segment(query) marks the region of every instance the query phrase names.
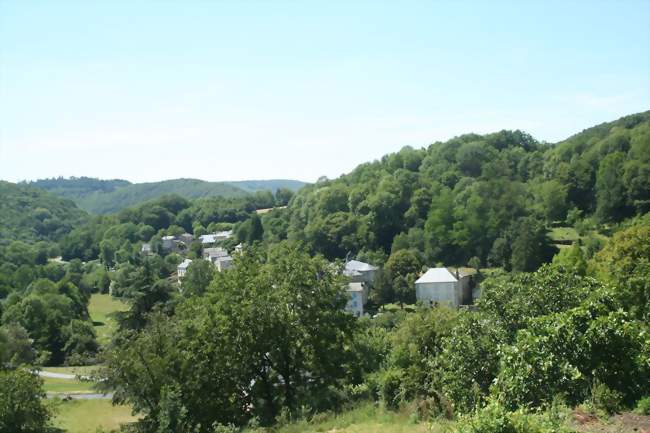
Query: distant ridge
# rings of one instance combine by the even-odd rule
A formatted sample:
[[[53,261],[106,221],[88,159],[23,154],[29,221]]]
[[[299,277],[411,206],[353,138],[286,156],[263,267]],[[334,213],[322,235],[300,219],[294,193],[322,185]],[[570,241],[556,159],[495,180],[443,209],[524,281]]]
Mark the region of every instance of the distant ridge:
[[[279,189],[284,188],[296,191],[307,183],[289,179],[251,180],[224,182],[210,182],[197,179],[175,179],[156,182],[134,183],[119,179],[105,180],[86,177],[76,177],[66,178],[60,178],[42,179],[25,183],[31,186],[39,188],[68,199],[72,200],[81,208],[92,214],[110,214],[134,205],[169,194],[177,194],[186,198],[195,198],[220,196],[229,198],[243,196],[260,191],[269,191],[274,192]]]

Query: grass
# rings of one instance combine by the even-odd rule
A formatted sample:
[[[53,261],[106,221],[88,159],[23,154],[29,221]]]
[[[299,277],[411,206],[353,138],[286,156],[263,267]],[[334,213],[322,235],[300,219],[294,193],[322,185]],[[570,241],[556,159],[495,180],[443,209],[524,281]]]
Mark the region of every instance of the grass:
[[[273,433],[308,433],[325,432],[348,433],[437,433],[447,432],[454,423],[446,421],[437,421],[433,423],[424,422],[420,423],[416,422],[409,411],[392,412],[384,410],[381,406],[371,403],[366,403],[356,408],[338,415],[319,415],[310,422],[302,421],[291,423],[275,429]]]
[[[113,313],[120,311],[124,311],[128,309],[128,304],[108,294],[92,294],[88,308],[91,319],[94,324],[94,328],[97,334],[97,339],[100,344],[105,345],[110,341],[111,337],[117,326],[117,323],[114,317],[112,317]]]
[[[46,392],[59,393],[92,393],[96,392],[93,388],[94,383],[89,381],[82,381],[74,379],[64,379],[43,377],[44,385],[44,389]]]
[[[571,241],[573,242],[579,239],[580,237],[576,230],[572,227],[555,227],[550,230],[549,237],[554,241]]]
[[[98,368],[98,366],[68,366],[66,367],[42,367],[42,370],[45,371],[55,373],[72,374],[78,376],[88,376],[93,374]]]
[[[117,429],[121,423],[134,422],[137,418],[131,415],[131,409],[127,406],[113,406],[109,400],[73,400],[71,401],[61,401],[57,403],[56,415],[54,421],[55,426],[65,430],[68,433],[94,433],[99,428],[106,430]]]

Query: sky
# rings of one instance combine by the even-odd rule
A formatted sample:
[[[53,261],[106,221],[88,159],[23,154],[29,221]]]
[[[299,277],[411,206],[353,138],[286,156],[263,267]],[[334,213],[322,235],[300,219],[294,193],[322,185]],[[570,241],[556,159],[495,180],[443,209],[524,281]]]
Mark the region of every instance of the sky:
[[[556,142],[591,126],[650,108],[650,0],[594,1],[401,1],[397,2],[329,1],[126,1],[88,2],[0,0],[0,179],[16,181],[58,176],[86,176],[142,182],[184,177],[214,181],[283,178],[313,181],[322,176],[333,178],[407,145],[418,148],[468,132],[487,133],[505,129],[522,129],[541,141]]]

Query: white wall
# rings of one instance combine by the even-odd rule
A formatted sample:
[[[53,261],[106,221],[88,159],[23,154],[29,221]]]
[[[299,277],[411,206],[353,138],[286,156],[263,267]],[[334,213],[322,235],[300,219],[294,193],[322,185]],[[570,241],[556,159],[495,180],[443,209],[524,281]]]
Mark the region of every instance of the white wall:
[[[459,298],[460,293],[456,288],[456,282],[442,282],[440,283],[416,283],[416,299],[422,302],[432,304],[432,303],[445,304],[456,307],[460,305],[461,300]]]

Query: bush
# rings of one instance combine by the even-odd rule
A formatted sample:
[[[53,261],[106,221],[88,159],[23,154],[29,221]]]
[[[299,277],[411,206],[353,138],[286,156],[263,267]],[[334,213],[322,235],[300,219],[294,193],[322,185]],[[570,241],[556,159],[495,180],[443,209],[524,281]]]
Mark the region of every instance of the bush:
[[[569,433],[572,431],[563,426],[563,417],[558,414],[555,409],[547,412],[533,414],[521,409],[514,412],[510,412],[501,404],[497,400],[492,400],[483,408],[470,415],[461,418],[455,433]]]
[[[591,402],[594,408],[602,411],[609,415],[610,415],[616,412],[621,408],[622,400],[622,394],[610,388],[605,384],[598,382],[592,386],[591,393],[592,393]]]
[[[398,409],[402,399],[401,396],[401,385],[403,377],[403,372],[398,369],[392,369],[384,372],[381,379],[381,387],[380,392],[382,401],[388,409],[394,410]]]
[[[637,404],[635,412],[636,412],[641,415],[650,415],[650,397],[644,397],[637,402]]]

